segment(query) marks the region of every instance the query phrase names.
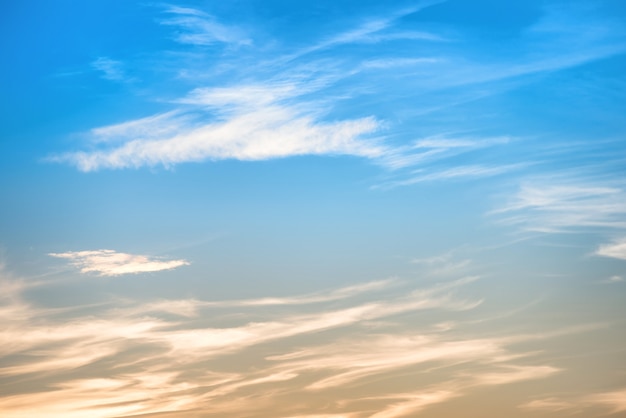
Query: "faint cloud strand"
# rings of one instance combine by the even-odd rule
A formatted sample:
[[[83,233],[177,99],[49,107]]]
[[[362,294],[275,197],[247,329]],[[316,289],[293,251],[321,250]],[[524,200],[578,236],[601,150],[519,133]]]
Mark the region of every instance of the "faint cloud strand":
[[[220,43],[234,46],[251,45],[252,41],[243,30],[237,27],[223,24],[217,21],[214,17],[196,9],[171,6],[164,12],[176,16],[159,22],[164,25],[177,26],[181,31],[176,35],[176,40],[181,43],[204,46]]]
[[[566,180],[562,179],[536,179],[532,181],[525,181],[511,200],[509,204],[500,209],[491,212],[492,215],[502,216],[501,222],[518,226],[527,231],[544,232],[564,232],[586,228],[598,228],[621,229],[626,228],[626,191],[620,184],[604,184],[583,179]],[[611,247],[614,252],[618,249]]]
[[[570,411],[570,413],[576,412],[581,413],[587,409],[600,407],[608,411],[609,414],[615,414],[626,411],[626,388],[613,391],[602,392],[584,396],[573,396],[570,398],[562,398],[552,397],[533,400],[519,406],[519,408],[535,411],[555,412],[562,411]]]
[[[125,73],[123,63],[120,61],[113,60],[107,57],[100,57],[91,63],[91,64],[94,69],[102,73],[102,78],[112,81],[127,81],[128,79]]]

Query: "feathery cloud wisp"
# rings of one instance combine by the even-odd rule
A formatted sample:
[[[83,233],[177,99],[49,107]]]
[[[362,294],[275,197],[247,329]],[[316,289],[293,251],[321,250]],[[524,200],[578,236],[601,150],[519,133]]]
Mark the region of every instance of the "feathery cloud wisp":
[[[219,43],[238,46],[241,45],[249,45],[253,42],[242,29],[234,26],[230,26],[219,22],[214,17],[196,9],[171,6],[164,11],[166,13],[174,16],[160,21],[164,25],[171,25],[179,28],[181,32],[177,33],[176,40],[181,43],[204,46]]]
[[[626,228],[626,190],[618,184],[599,184],[581,179],[576,181],[570,180],[546,180],[538,179],[534,181],[523,183],[510,203],[503,208],[491,213],[501,215],[507,214],[502,221],[508,224],[521,226],[524,230],[540,232],[562,232],[592,227],[601,228],[622,229]],[[604,249],[612,253],[619,252],[621,246]]]
[[[81,273],[95,273],[102,276],[116,276],[126,274],[132,274],[148,272],[154,272],[171,269],[190,264],[185,260],[172,260],[166,261],[157,259],[142,255],[136,255],[124,253],[120,253],[113,250],[98,250],[56,253],[49,253],[50,256],[69,260],[70,264],[80,269]]]
[[[243,86],[197,90],[181,101],[196,106],[196,111],[204,111],[208,107],[218,112],[219,119],[211,122],[189,121],[194,116],[172,113],[150,117],[92,131],[96,138],[95,142],[104,143],[105,147],[91,151],[70,153],[54,158],[76,164],[82,171],[92,171],[104,168],[123,168],[162,165],[167,167],[178,163],[208,160],[235,159],[252,161],[303,155],[348,155],[374,159],[385,153],[386,148],[373,139],[363,139],[380,129],[380,122],[371,117],[341,121],[323,122],[317,119],[313,111],[305,112],[299,107],[288,106],[280,100],[293,95],[290,88],[280,85],[275,88]],[[107,141],[97,139],[103,136]]]
[[[102,78],[113,81],[125,81],[127,77],[124,70],[122,62],[111,59],[107,57],[100,57],[91,63],[91,64],[94,69],[100,71],[102,74]]]

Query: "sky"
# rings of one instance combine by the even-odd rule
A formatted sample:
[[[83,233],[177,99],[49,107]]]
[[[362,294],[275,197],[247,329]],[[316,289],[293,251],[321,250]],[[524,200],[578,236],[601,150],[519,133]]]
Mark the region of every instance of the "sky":
[[[201,418],[594,417],[626,417],[626,3],[620,0],[466,0],[382,1],[190,0],[185,2],[26,0],[0,2],[0,196],[0,416],[7,418],[120,418],[124,417]]]

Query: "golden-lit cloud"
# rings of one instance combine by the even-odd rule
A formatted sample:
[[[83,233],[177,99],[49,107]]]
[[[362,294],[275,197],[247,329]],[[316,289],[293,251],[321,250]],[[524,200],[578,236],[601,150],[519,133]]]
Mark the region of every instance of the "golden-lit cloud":
[[[455,321],[454,328],[440,328],[441,317],[477,309],[481,301],[454,296],[478,279],[474,276],[414,289],[407,288],[408,282],[385,280],[358,284],[324,292],[278,298],[261,298],[217,303],[201,300],[114,301],[84,310],[50,310],[27,300],[24,286],[13,280],[1,280],[0,285],[8,291],[0,297],[2,312],[22,312],[14,317],[0,317],[1,360],[0,377],[29,380],[28,390],[17,388],[0,398],[2,417],[77,417],[124,417],[158,413],[165,417],[221,416],[321,418],[384,418],[412,416],[433,405],[466,396],[479,387],[512,384],[523,380],[548,378],[561,369],[534,358],[535,353],[512,349],[516,344],[563,335],[577,330],[537,334],[470,335],[464,332],[464,321]],[[381,391],[379,383],[409,375],[419,376],[425,383],[412,383],[413,379],[403,379],[404,383]],[[414,326],[411,319],[432,310],[439,311],[437,322]],[[235,309],[240,313],[233,322],[220,323],[220,315]],[[609,403],[618,396],[596,398],[596,403]]]
[[[433,404],[444,402],[458,395],[454,392],[450,391],[438,391],[432,392],[419,393],[407,396],[405,400],[391,404],[381,411],[371,415],[371,418],[389,418],[406,417],[414,415],[425,408]]]
[[[569,397],[552,397],[532,400],[519,406],[520,408],[535,411],[555,412],[562,411],[567,411],[570,413],[578,412],[579,413],[587,411],[592,408],[598,408],[603,410],[602,415],[615,414],[626,411],[626,388],[621,388],[614,391],[601,392],[588,395],[574,394]]]
[[[49,253],[50,256],[69,260],[70,264],[78,268],[83,273],[95,273],[102,276],[112,276],[169,270],[189,264],[187,260],[161,260],[142,255],[136,255],[117,252],[113,250],[104,249],[100,250],[82,251],[59,253]]]

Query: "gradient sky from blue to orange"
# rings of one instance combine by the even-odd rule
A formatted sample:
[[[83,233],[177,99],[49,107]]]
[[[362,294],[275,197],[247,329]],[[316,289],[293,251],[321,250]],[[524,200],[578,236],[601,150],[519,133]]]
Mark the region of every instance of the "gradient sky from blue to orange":
[[[0,67],[0,194],[0,243],[3,265],[0,278],[0,413],[8,417],[322,417],[326,418],[455,417],[503,417],[620,416],[626,413],[626,118],[626,9],[622,1],[408,1],[382,2],[190,1],[183,3],[31,1],[0,5],[0,46],[6,64]]]

